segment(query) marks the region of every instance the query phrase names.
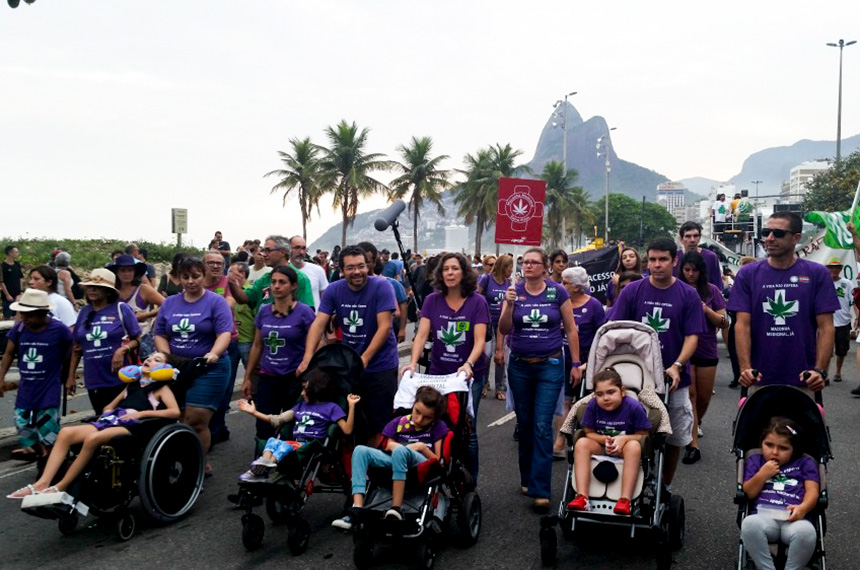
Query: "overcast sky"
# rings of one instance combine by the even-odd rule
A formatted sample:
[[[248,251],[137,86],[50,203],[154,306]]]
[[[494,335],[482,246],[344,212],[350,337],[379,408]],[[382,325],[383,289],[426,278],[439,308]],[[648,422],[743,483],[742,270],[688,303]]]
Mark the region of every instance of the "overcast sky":
[[[413,136],[433,136],[436,153],[451,155],[448,168],[459,168],[463,156],[491,143],[510,143],[530,160],[553,102],[569,91],[579,91],[571,100],[585,119],[601,114],[612,127],[615,150],[623,158],[677,179],[695,176],[726,180],[739,172],[747,155],[770,146],[790,145],[800,139],[835,140],[839,51],[824,43],[860,38],[860,3],[852,1],[816,5],[805,2],[704,2],[344,1],[305,2],[190,0],[179,1],[40,0],[13,10],[0,3],[0,236],[100,237],[170,241],[170,207],[188,207],[190,239],[203,248],[217,228],[234,247],[246,238],[301,232],[300,217],[293,199],[282,209],[280,196],[268,195],[274,181],[261,175],[280,166],[276,150],[287,150],[289,138],[310,136],[324,145],[323,129],[345,118],[371,130],[369,150],[395,156],[395,149]],[[845,49],[843,138],[860,133],[860,44]],[[308,227],[311,241],[339,219],[326,197],[322,215]],[[385,204],[379,198],[363,204],[363,211]]]

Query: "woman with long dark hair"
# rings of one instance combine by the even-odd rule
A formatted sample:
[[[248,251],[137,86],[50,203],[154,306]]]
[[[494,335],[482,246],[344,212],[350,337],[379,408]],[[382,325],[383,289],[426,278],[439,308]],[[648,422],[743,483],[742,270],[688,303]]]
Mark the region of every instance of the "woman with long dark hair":
[[[69,327],[74,326],[77,318],[77,313],[72,303],[66,298],[58,294],[58,286],[59,280],[57,274],[54,269],[46,265],[34,267],[30,272],[28,278],[28,287],[38,290],[43,291],[48,294],[49,300],[53,306],[50,312],[53,317]]]
[[[627,246],[622,248],[619,258],[619,261],[614,274],[607,287],[606,298],[607,306],[611,307],[617,297],[618,282],[619,276],[622,273],[631,271],[641,274],[643,269],[641,259],[638,250],[632,247]]]
[[[116,274],[117,278],[116,288],[119,293],[119,300],[127,304],[132,308],[141,327],[140,348],[140,357],[145,358],[155,350],[155,346],[152,331],[154,320],[164,299],[152,286],[142,281],[146,271],[146,264],[138,262],[132,255],[122,254],[107,267]]]
[[[549,254],[550,267],[549,265],[549,278],[555,283],[562,284],[562,272],[568,267],[569,259],[568,254],[562,249],[558,249]]]
[[[165,298],[182,292],[182,288],[178,272],[179,265],[182,261],[190,256],[188,253],[181,252],[174,254],[171,264],[170,270],[161,277],[157,290],[160,295]]]

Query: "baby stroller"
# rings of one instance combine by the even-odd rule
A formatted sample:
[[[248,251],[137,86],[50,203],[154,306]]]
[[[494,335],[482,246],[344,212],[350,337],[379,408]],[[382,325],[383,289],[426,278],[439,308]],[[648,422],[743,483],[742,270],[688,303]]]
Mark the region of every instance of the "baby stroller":
[[[738,506],[737,523],[739,528],[752,507],[752,503],[742,490],[745,462],[748,457],[760,452],[760,435],[774,416],[785,416],[802,429],[801,451],[813,459],[819,465],[820,493],[817,506],[811,513],[811,520],[816,529],[817,539],[815,551],[807,566],[819,570],[826,570],[824,539],[826,532],[826,510],[828,503],[828,496],[826,472],[829,460],[833,458],[830,446],[830,434],[819,406],[821,402],[821,392],[815,392],[815,400],[806,392],[796,387],[785,385],[768,385],[752,390],[742,402],[733,425],[733,450],[737,463],[737,474],[735,502]],[[743,542],[739,540],[737,566],[738,570],[756,568],[745,550]],[[785,544],[779,543],[776,549],[775,564],[777,568],[783,568],[786,560]],[[742,390],[742,399],[748,391]]]
[[[346,439],[336,424],[332,424],[328,431],[328,437],[322,442],[314,441],[287,456],[278,466],[267,482],[239,482],[239,505],[246,511],[242,518],[242,543],[251,552],[261,546],[264,537],[265,525],[262,517],[253,513],[254,505],[259,505],[265,500],[267,514],[273,523],[285,523],[289,530],[287,543],[292,555],[299,555],[305,552],[309,544],[310,526],[307,520],[301,517],[301,513],[309,497],[315,493],[342,493],[345,497],[346,507],[351,503],[351,482],[345,466],[350,460],[351,445],[346,445]],[[355,385],[363,370],[361,356],[348,346],[341,344],[331,344],[323,347],[315,353],[309,365],[309,369],[321,369],[327,372],[336,385],[340,405],[347,411],[346,396],[355,391]],[[292,422],[282,428],[282,434],[287,435],[292,432]]]
[[[673,550],[679,550],[683,544],[685,531],[685,513],[683,497],[669,493],[663,483],[663,455],[666,436],[671,433],[668,414],[661,400],[668,401],[668,387],[665,383],[658,334],[648,325],[631,321],[615,321],[603,325],[597,332],[590,352],[584,388],[592,392],[594,373],[611,366],[620,374],[628,396],[635,397],[645,405],[652,426],[649,434],[642,439],[641,467],[631,500],[632,510],[630,516],[614,514],[613,508],[621,493],[621,475],[623,463],[610,456],[592,456],[592,476],[588,492],[589,509],[584,511],[567,510],[566,506],[576,493],[574,471],[574,446],[577,440],[585,435],[581,423],[588,398],[576,402],[562,428],[568,443],[567,455],[568,466],[563,495],[556,516],[542,518],[540,533],[541,558],[544,565],[554,565],[557,554],[557,539],[554,525],[559,524],[565,537],[571,539],[591,527],[606,525],[629,529],[630,538],[641,532],[654,538],[658,568],[665,569],[671,566]]]
[[[418,387],[430,385],[447,397],[447,407],[443,419],[450,429],[443,442],[441,461],[430,459],[409,470],[406,482],[406,490],[402,507],[403,520],[384,519],[384,514],[391,506],[391,470],[371,467],[364,507],[354,527],[354,564],[361,569],[373,567],[377,542],[401,543],[403,539],[416,540],[417,561],[422,568],[431,569],[434,565],[441,537],[447,532],[460,546],[469,547],[476,543],[480,534],[482,522],[481,502],[473,479],[466,466],[470,463],[469,444],[470,427],[467,415],[471,407],[469,385],[463,375],[432,376],[406,373],[402,379],[395,397],[396,417],[410,412]]]
[[[204,473],[204,457],[199,438],[193,429],[172,419],[148,418],[139,421],[139,426],[133,435],[117,437],[99,449],[86,469],[65,492],[31,495],[24,498],[21,508],[25,513],[42,518],[58,520],[59,531],[65,536],[73,533],[81,517],[91,514],[112,522],[118,539],[125,542],[134,535],[137,520],[128,507],[135,496],[139,496],[142,509],[151,519],[161,522],[173,521],[185,515],[194,504],[202,488]],[[205,360],[195,359],[176,363],[176,379],[169,385],[177,387],[179,377],[193,378],[205,368]],[[66,461],[68,466],[73,459],[77,447]],[[97,416],[84,421],[96,421]]]

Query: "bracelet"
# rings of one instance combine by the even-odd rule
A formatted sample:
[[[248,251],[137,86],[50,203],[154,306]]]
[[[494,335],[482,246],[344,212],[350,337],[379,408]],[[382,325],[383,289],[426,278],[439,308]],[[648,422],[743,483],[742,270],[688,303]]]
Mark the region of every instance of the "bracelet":
[[[467,360],[468,361],[464,362],[470,366],[470,368],[474,369],[474,364],[472,362]]]

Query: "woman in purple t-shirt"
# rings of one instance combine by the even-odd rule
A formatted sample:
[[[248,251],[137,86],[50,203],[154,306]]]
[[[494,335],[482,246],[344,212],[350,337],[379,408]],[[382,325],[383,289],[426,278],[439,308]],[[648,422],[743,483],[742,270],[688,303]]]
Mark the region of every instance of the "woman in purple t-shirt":
[[[276,415],[294,406],[301,396],[303,386],[296,376],[296,370],[304,355],[307,335],[315,317],[314,311],[308,306],[295,300],[295,294],[298,284],[298,278],[295,269],[283,265],[274,268],[270,274],[272,303],[261,306],[254,321],[255,332],[242,387],[245,397],[250,400],[253,374],[258,373],[257,389],[254,397],[257,411],[266,415]],[[275,435],[275,429],[271,422],[256,420],[256,437],[265,440]]]
[[[522,492],[534,498],[534,507],[544,512],[549,506],[552,469],[553,417],[565,380],[562,329],[566,336],[573,360],[570,378],[575,384],[581,380],[579,341],[567,292],[561,286],[544,279],[549,260],[545,252],[539,248],[530,248],[523,256],[524,280],[507,290],[499,324],[499,332],[510,336],[511,357],[508,366],[508,378],[519,428],[518,448]]]
[[[510,278],[513,271],[513,258],[508,255],[502,255],[496,258],[491,271],[480,278],[477,288],[478,292],[485,297],[488,303],[491,321],[490,327],[492,336],[488,353],[494,359],[494,380],[496,399],[505,400],[507,390],[505,364],[505,345],[504,336],[498,332],[498,323],[505,294],[510,282]]]
[[[637,250],[632,247],[623,247],[620,254],[619,261],[614,274],[608,285],[606,295],[607,307],[611,307],[620,292],[619,290],[619,277],[622,273],[632,271],[641,274],[643,270],[641,258]]]
[[[698,252],[692,251],[685,254],[680,262],[681,276],[683,281],[694,288],[700,296],[707,327],[704,334],[699,335],[697,348],[690,361],[691,372],[690,398],[693,405],[694,419],[692,433],[692,442],[686,446],[682,462],[686,464],[696,463],[702,457],[698,445],[698,440],[701,423],[710,403],[719,360],[718,356],[716,330],[728,327],[729,322],[725,312],[726,304],[720,290],[708,281],[708,274],[704,259]]]
[[[428,339],[432,342],[429,374],[442,375],[462,372],[469,378],[473,402],[474,421],[476,422],[479,404],[488,366],[488,359],[484,351],[487,331],[490,321],[488,306],[485,298],[476,292],[476,275],[463,255],[458,253],[446,253],[441,259],[433,277],[436,292],[427,296],[422,307],[418,330],[413,342],[410,362],[401,372],[408,370],[414,373],[421,354]],[[478,449],[477,430],[472,429],[470,439],[470,449],[472,464],[472,476],[477,479],[478,472]]]

